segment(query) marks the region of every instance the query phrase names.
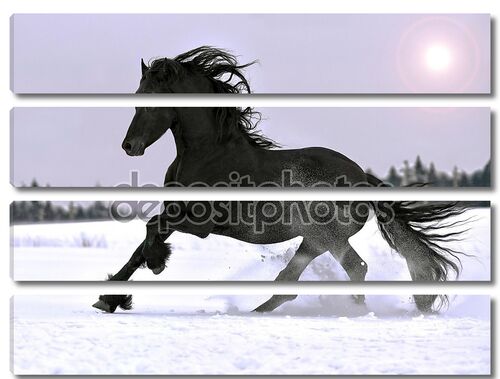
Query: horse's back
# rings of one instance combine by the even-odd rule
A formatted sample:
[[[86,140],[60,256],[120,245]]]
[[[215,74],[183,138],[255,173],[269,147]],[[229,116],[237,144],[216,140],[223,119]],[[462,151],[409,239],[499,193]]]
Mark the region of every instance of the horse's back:
[[[338,152],[327,148],[319,147],[308,147],[308,148],[289,150],[275,150],[276,153],[280,152],[284,157],[286,162],[283,167],[290,170],[295,180],[301,182],[306,186],[315,185],[321,185],[321,183],[326,183],[337,186],[345,186],[351,184],[366,183],[367,179],[364,170],[352,160]]]

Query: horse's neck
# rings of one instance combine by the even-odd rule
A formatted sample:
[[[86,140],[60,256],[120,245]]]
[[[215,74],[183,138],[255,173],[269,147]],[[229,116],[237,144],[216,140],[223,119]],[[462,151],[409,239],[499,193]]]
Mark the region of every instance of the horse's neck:
[[[212,122],[209,108],[182,108],[182,112],[178,112],[178,123],[174,133],[177,147],[179,154],[179,149],[185,150],[187,149],[196,150],[200,150],[212,145],[215,144],[217,135],[216,132],[216,124]]]
[[[186,145],[183,140],[182,130],[180,126],[181,125],[175,125],[177,126],[171,128],[172,134],[173,134],[176,147],[177,156],[182,156],[183,153],[186,148]]]
[[[179,115],[179,121],[176,127],[172,129],[177,149],[177,154],[182,156],[184,152],[188,151],[201,154],[208,153],[213,154],[218,151],[222,152],[226,150],[229,144],[220,143],[218,140],[218,129],[216,121],[211,108],[185,108],[189,110],[184,114]],[[232,139],[230,145],[237,149],[242,149],[250,146],[244,136],[235,135]]]

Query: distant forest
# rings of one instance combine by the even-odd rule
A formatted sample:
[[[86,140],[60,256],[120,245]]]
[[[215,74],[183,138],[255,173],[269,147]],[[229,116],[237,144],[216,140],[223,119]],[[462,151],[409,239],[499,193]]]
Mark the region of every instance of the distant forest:
[[[398,170],[393,165],[390,169],[386,177],[381,179],[391,184],[396,187],[408,185],[412,183],[424,183],[434,187],[491,187],[490,164],[489,160],[484,167],[471,173],[468,173],[455,167],[452,173],[439,172],[432,161],[428,166],[424,164],[418,155],[415,162],[412,166],[405,160],[403,167]],[[369,169],[366,171],[372,173]]]
[[[16,201],[11,204],[11,224],[33,223],[44,222],[87,221],[112,220],[108,203],[100,201],[90,202],[85,202],[85,207],[80,204],[74,202],[70,202],[64,206],[55,204],[49,201]]]
[[[100,201],[92,202],[85,202],[85,206],[71,202],[64,206],[56,205],[49,201],[44,202],[38,201],[21,201],[11,203],[11,225],[22,224],[61,222],[107,221],[112,220],[109,203]],[[466,202],[468,207],[489,207],[491,202],[485,201],[470,202]]]
[[[92,202],[85,202],[85,206],[77,202],[70,202],[66,205],[58,205],[49,201],[43,202],[37,201],[12,202],[11,209],[11,224],[44,222],[87,221],[112,220],[108,203],[100,201]],[[424,165],[418,156],[412,166],[406,160],[403,166],[398,170],[394,166],[390,168],[389,173],[383,180],[396,187],[408,185],[412,183],[426,183],[430,186],[437,187],[487,187],[491,186],[490,171],[490,161],[483,168],[470,173],[454,169],[452,174],[438,171],[432,162],[428,165]],[[39,187],[37,181],[33,180],[30,187]],[[476,206],[489,206],[489,203],[480,203]]]

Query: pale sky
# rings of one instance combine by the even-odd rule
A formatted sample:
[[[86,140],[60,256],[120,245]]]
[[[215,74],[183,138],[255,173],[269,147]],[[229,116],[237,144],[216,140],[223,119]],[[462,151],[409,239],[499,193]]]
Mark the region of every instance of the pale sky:
[[[437,169],[449,172],[456,166],[469,172],[483,167],[490,158],[490,108],[258,108],[264,119],[260,125],[264,134],[282,144],[284,148],[296,148],[312,146],[322,146],[341,152],[356,162],[364,169],[371,168],[378,176],[385,176],[392,165],[400,167],[405,159],[413,163],[419,153],[425,165],[433,160]],[[162,185],[165,172],[175,156],[175,145],[170,131],[148,149],[143,157],[129,157],[120,147],[134,113],[134,108],[15,108],[12,113],[11,148],[11,181],[16,185],[29,184],[34,177],[43,185],[49,182],[51,186],[93,186],[99,183],[105,187],[130,182],[130,171],[139,171],[140,184],[152,183]]]
[[[418,14],[273,14],[191,14],[120,14],[17,14],[12,17],[12,68],[11,87],[15,93],[133,93],[137,89],[140,77],[140,58],[147,60],[159,57],[172,57],[201,45],[210,45],[227,49],[235,53],[243,63],[258,59],[260,63],[247,69],[247,75],[255,93],[490,93],[490,16],[485,14],[426,15]]]

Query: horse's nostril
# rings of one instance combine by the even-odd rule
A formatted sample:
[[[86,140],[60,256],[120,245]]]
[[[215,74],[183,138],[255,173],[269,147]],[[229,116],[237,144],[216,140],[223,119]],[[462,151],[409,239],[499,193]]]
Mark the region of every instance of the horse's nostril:
[[[128,142],[124,142],[122,146],[125,151],[130,152],[132,148],[132,145]]]

